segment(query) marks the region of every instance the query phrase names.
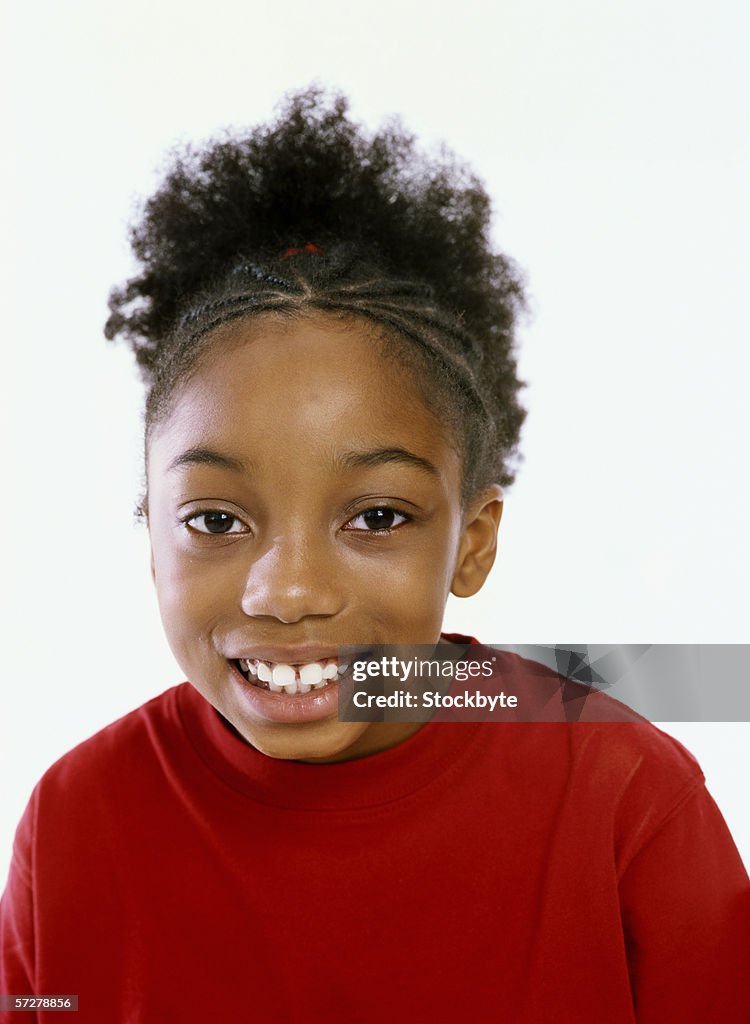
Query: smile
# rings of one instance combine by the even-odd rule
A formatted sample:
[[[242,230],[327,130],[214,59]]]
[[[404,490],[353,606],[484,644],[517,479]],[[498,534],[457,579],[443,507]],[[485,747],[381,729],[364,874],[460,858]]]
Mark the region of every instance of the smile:
[[[246,680],[258,688],[289,695],[304,694],[314,690],[321,690],[326,688],[344,674],[348,668],[348,664],[338,662],[335,657],[323,660],[300,664],[277,663],[255,659],[238,659],[235,663]]]

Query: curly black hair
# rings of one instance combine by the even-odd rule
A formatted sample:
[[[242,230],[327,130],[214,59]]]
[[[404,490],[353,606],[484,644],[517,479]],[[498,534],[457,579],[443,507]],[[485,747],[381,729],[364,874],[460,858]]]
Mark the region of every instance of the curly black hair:
[[[347,99],[314,86],[287,97],[275,122],[195,148],[178,149],[159,189],[148,199],[129,237],[142,271],[110,294],[106,338],[124,337],[132,347],[146,387],[146,446],[152,427],[168,413],[173,396],[207,350],[216,328],[233,319],[269,314],[299,317],[321,311],[343,318],[357,317],[378,325],[381,339],[414,373],[426,402],[452,428],[464,461],[463,501],[491,483],[511,484],[515,477],[513,459],[526,413],[517,399],[521,388],[514,351],[514,328],[525,301],[522,275],[508,256],[493,251],[489,238],[490,200],[479,179],[446,150],[432,160],[417,151],[414,139],[395,118],[370,138],[348,116]]]

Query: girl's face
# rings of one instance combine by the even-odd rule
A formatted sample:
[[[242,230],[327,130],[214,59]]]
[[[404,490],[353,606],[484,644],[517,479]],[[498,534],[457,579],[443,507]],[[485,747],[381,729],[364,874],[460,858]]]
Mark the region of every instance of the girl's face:
[[[267,316],[232,323],[219,329],[206,357],[176,396],[170,415],[153,429],[148,452],[148,519],[154,580],[167,639],[186,677],[246,741],[272,757],[305,760],[344,760],[392,747],[418,728],[414,723],[350,723],[337,721],[336,682],[318,683],[303,695],[261,688],[256,677],[244,678],[238,662],[242,658],[263,675],[278,665],[329,664],[340,644],[438,643],[448,592],[465,597],[479,589],[493,563],[502,503],[502,489],[494,486],[463,515],[460,502],[461,462],[451,439],[419,398],[407,371],[384,356],[371,325],[319,316],[283,322]]]

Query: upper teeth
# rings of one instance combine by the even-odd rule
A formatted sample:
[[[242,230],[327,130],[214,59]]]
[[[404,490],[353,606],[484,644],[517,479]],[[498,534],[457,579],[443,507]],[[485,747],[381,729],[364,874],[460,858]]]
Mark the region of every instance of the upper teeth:
[[[240,659],[239,663],[242,669],[257,677],[262,682],[267,683],[269,689],[278,693],[284,692],[288,694],[307,693],[313,688],[318,689],[325,687],[329,681],[344,673],[349,665],[329,659],[325,662],[312,662],[297,666],[284,663],[272,663],[254,659]]]

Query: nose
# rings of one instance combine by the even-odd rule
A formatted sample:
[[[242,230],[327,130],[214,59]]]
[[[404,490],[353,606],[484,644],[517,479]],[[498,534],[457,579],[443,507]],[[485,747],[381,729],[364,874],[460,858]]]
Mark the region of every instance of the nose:
[[[302,538],[293,539],[287,538],[276,539],[252,564],[248,570],[241,602],[243,612],[250,617],[270,617],[285,623],[295,623],[307,617],[334,616],[343,608],[344,598],[339,575],[334,570],[332,558],[314,550],[311,544]]]

